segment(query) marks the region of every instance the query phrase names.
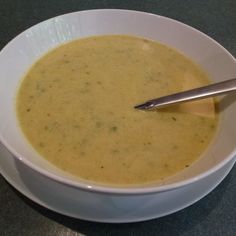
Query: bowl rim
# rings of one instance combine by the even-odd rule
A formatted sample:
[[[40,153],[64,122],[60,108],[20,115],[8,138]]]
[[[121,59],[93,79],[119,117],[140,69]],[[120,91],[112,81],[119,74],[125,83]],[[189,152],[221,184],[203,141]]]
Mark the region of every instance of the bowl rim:
[[[28,160],[21,157],[21,156],[3,137],[0,132],[0,141],[15,158],[31,169],[44,176],[59,183],[75,188],[84,189],[82,190],[101,193],[105,193],[123,195],[135,195],[156,193],[170,191],[187,185],[205,178],[215,172],[221,168],[234,158],[236,154],[236,146],[234,149],[225,159],[213,167],[204,172],[197,175],[186,180],[182,180],[171,184],[157,185],[159,186],[149,185],[140,185],[140,188],[135,185],[125,187],[121,186],[113,186],[97,183],[89,182],[81,180],[71,180],[65,177],[59,176],[46,170],[42,168],[37,166]],[[156,14],[143,11],[130,10],[126,9],[93,9],[87,10],[77,11],[56,16],[43,21],[36,24],[28,28],[9,41],[0,51],[0,57],[2,52],[6,50],[10,47],[12,42],[15,41],[23,35],[28,31],[37,26],[51,20],[71,15],[85,14],[92,13],[107,13],[112,12],[121,13],[138,14],[139,16],[144,15],[146,16],[157,17],[176,24],[181,25],[191,30],[196,32],[202,36],[206,38],[222,49],[235,63],[236,65],[236,60],[232,54],[220,44],[212,38],[199,30],[193,27],[174,19]]]

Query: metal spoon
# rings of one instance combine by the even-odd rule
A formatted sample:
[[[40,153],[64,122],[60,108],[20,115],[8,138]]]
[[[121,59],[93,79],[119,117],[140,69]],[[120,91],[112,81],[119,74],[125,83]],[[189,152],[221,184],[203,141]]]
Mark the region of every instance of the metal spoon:
[[[145,103],[138,105],[137,104],[134,108],[142,110],[149,110],[166,106],[178,103],[182,103],[184,102],[203,99],[208,97],[212,97],[236,91],[236,78],[232,79],[221,82],[206,86],[197,88],[190,90],[185,91],[162,97],[146,101]]]

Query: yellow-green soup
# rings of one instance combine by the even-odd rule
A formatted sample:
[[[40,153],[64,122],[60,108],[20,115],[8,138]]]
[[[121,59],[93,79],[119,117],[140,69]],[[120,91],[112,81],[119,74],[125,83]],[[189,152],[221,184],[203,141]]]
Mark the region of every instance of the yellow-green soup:
[[[46,159],[61,169],[84,179],[107,184],[144,184],[162,180],[177,173],[192,164],[205,150],[215,134],[218,122],[218,118],[215,113],[213,100],[209,99],[201,103],[190,103],[186,105],[174,106],[156,111],[147,112],[134,109],[134,106],[149,99],[208,84],[209,80],[205,72],[189,59],[173,49],[159,43],[140,38],[130,36],[112,35],[86,38],[74,41],[61,46],[51,51],[36,62],[30,69],[21,83],[17,97],[17,113],[20,125],[26,137],[34,148]]]

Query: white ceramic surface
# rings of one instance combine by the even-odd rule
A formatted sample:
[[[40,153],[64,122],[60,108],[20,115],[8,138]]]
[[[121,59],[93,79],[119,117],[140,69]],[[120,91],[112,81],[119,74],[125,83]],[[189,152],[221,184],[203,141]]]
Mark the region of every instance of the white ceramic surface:
[[[146,13],[123,10],[92,10],[72,13],[47,20],[25,31],[10,42],[0,53],[0,140],[14,156],[21,167],[12,169],[18,171],[23,183],[27,182],[28,190],[35,193],[27,196],[37,196],[42,198],[42,194],[47,195],[49,190],[52,194],[57,193],[59,199],[55,207],[52,200],[45,206],[60,211],[57,205],[63,206],[63,212],[69,215],[79,216],[75,212],[69,214],[72,208],[64,209],[68,207],[68,202],[72,197],[67,193],[76,191],[80,197],[76,200],[77,208],[74,208],[79,212],[84,212],[79,217],[86,219],[91,219],[103,221],[122,221],[117,209],[122,209],[122,218],[131,221],[150,218],[162,215],[167,213],[157,213],[158,209],[152,206],[161,203],[161,208],[174,208],[163,212],[172,212],[194,201],[209,191],[224,176],[216,173],[226,173],[233,161],[236,150],[236,129],[235,125],[236,109],[235,96],[225,97],[220,104],[220,110],[224,113],[220,127],[219,133],[209,149],[203,154],[201,159],[181,173],[166,181],[164,185],[157,185],[135,188],[109,188],[80,181],[75,177],[67,175],[50,164],[36,153],[25,140],[17,124],[15,113],[15,95],[19,81],[30,66],[39,57],[52,48],[71,40],[92,35],[113,34],[130,34],[144,37],[162,42],[176,48],[201,65],[209,74],[214,82],[225,80],[236,76],[236,60],[224,48],[204,34],[179,22],[163,17]],[[35,188],[32,181],[35,175],[39,176],[41,183]],[[175,188],[178,193],[178,199],[171,198]],[[93,206],[96,213],[95,218],[92,211],[88,210],[89,204]],[[197,184],[203,184],[208,190],[201,191]],[[197,191],[194,196],[189,192],[184,192],[189,188]],[[190,198],[183,203],[177,204],[185,198],[184,193]],[[165,199],[170,198],[168,202],[162,203],[163,195]],[[24,168],[28,174],[28,178],[24,178]],[[13,176],[5,171],[3,176]],[[212,178],[219,178],[213,183]],[[47,189],[49,181],[51,188]],[[142,211],[138,210],[142,205]],[[124,217],[126,211],[127,217]]]
[[[211,177],[206,180],[204,179],[193,185],[189,185],[182,189],[176,189],[170,192],[160,193],[142,196],[138,196],[129,200],[129,201],[121,196],[109,196],[102,194],[96,194],[91,201],[91,196],[86,191],[73,189],[67,187],[60,183],[56,183],[43,177],[35,172],[33,172],[27,167],[23,165],[18,161],[0,144],[0,172],[8,182],[24,195],[38,204],[59,213],[76,218],[99,222],[119,223],[136,222],[161,217],[173,213],[186,207],[194,203],[199,200],[215,188],[224,178],[229,172],[233,166],[236,159],[231,160],[229,163],[219,170],[214,173]],[[104,199],[110,203],[106,207],[101,209],[101,206],[104,206]]]

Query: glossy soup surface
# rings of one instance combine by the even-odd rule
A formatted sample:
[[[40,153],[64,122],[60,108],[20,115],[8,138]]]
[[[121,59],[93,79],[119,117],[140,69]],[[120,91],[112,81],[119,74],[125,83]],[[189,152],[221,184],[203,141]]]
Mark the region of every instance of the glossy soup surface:
[[[21,83],[17,97],[17,103],[16,108],[20,126],[26,137],[34,148],[46,159],[60,168],[84,179],[107,184],[142,184],[162,180],[178,172],[192,164],[200,156],[210,143],[216,131],[218,120],[215,110],[215,105],[212,99],[175,106],[155,111],[146,112],[134,109],[134,105],[138,104],[150,99],[191,88],[205,85],[209,83],[208,77],[203,70],[190,60],[175,50],[159,43],[136,37],[115,35],[93,37],[77,40],[61,46],[50,52],[44,56],[32,66]]]

